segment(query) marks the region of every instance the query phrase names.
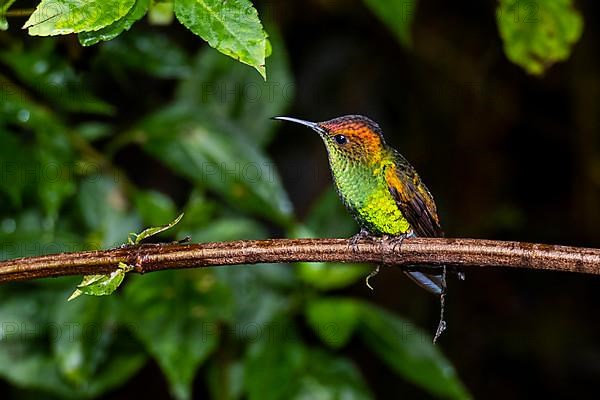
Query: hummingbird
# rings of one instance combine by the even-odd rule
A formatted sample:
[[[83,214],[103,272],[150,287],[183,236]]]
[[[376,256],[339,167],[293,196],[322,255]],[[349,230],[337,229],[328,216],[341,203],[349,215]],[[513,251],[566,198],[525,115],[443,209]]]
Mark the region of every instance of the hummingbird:
[[[418,236],[429,237],[440,237],[444,234],[442,230],[433,197],[413,167],[398,151],[386,144],[382,130],[377,123],[364,116],[358,115],[347,115],[322,122],[312,122],[290,117],[274,117],[274,119],[296,123],[309,127],[321,137],[327,150],[329,163],[336,189],[341,200],[360,227],[360,232],[351,238],[351,243],[356,244],[359,239],[383,237],[390,238],[400,244],[406,238]],[[434,342],[445,328],[443,317],[443,306],[446,287],[446,271],[443,265],[437,273],[426,273],[418,271],[404,271],[412,280],[428,291],[440,297],[442,309],[440,321]],[[378,266],[367,278],[367,286],[372,289],[368,280],[378,272]]]

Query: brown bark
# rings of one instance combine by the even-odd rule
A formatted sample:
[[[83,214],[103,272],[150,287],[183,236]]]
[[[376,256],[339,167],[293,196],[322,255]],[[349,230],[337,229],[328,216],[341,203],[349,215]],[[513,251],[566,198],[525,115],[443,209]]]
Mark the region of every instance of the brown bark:
[[[429,238],[411,238],[404,241],[401,246],[385,240],[372,241],[368,240],[360,241],[356,248],[352,248],[347,239],[284,239],[252,240],[195,244],[147,244],[106,250],[56,254],[15,259],[0,262],[0,282],[6,282],[59,276],[99,274],[113,271],[120,262],[135,266],[135,272],[143,273],[160,270],[246,264],[310,261],[394,264],[400,266],[421,265],[456,265],[470,268],[485,267],[509,267],[600,274],[600,249],[570,247],[538,244],[469,239]]]

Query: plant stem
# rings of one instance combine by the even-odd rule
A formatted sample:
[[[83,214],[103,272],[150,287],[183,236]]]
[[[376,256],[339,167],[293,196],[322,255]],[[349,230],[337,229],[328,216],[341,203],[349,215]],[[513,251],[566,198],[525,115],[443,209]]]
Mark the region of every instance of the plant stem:
[[[71,275],[105,274],[114,270],[120,262],[134,266],[136,272],[141,273],[170,269],[265,263],[308,262],[338,262],[373,263],[406,267],[416,265],[453,265],[465,267],[506,267],[600,274],[600,249],[584,248],[538,244],[469,239],[429,238],[411,238],[404,241],[400,248],[386,240],[366,240],[358,242],[358,248],[351,248],[348,239],[285,239],[249,240],[182,245],[178,244],[146,244],[106,250],[56,254],[15,259],[0,262],[0,282],[5,282]]]

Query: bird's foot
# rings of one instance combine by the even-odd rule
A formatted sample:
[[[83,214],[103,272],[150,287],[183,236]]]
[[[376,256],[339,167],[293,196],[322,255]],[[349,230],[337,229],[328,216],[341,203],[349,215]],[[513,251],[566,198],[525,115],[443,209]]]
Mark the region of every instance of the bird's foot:
[[[375,240],[375,237],[371,235],[369,231],[363,228],[361,228],[359,232],[351,237],[349,240],[350,244],[350,248],[355,252],[359,251],[358,250],[358,242],[362,240],[367,239]]]
[[[402,251],[401,250],[401,246],[404,240],[408,238],[412,238],[416,236],[412,230],[409,231],[403,234],[396,236],[384,236],[383,239],[385,241],[392,246],[394,253]]]
[[[377,265],[375,269],[371,271],[369,275],[366,277],[365,282],[367,287],[373,291],[375,289],[370,285],[369,281],[370,279],[378,274],[380,269],[380,265]]]

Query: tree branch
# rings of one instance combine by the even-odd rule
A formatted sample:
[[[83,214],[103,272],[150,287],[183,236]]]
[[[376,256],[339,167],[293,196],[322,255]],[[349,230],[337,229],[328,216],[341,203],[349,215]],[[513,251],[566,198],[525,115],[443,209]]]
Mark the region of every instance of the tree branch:
[[[429,238],[413,238],[405,240],[400,247],[387,240],[359,240],[357,248],[351,248],[348,239],[283,239],[253,240],[196,244],[146,244],[106,250],[56,254],[15,259],[0,262],[0,283],[49,277],[110,273],[121,262],[134,266],[136,272],[141,273],[170,269],[265,263],[296,262],[336,262],[377,263],[403,266],[418,265],[451,265],[477,267],[510,267],[600,274],[600,249],[584,248],[513,242],[467,239]]]

